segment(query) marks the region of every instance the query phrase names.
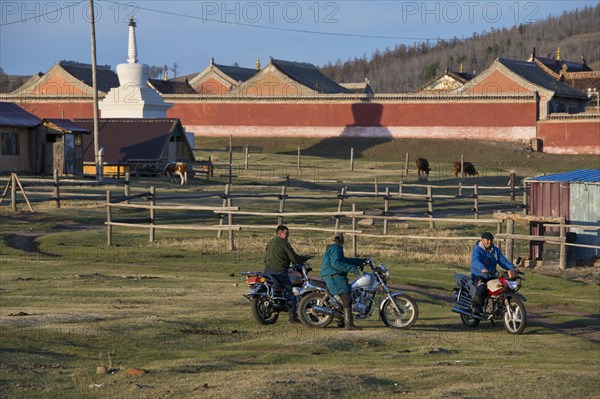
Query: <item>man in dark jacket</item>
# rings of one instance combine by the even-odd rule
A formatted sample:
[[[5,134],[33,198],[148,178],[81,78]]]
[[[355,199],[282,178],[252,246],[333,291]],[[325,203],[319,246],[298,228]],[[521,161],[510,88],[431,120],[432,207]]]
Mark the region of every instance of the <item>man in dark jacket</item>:
[[[352,300],[350,292],[351,288],[347,278],[348,273],[359,274],[359,266],[365,261],[361,258],[346,258],[343,251],[344,237],[343,233],[338,232],[334,235],[332,244],[328,245],[323,256],[320,274],[325,282],[331,295],[339,295],[344,309],[344,327],[349,330],[359,329],[353,324]]]
[[[472,301],[474,313],[482,313],[482,307],[487,291],[487,282],[493,279],[497,278],[497,265],[507,270],[511,270],[515,268],[513,264],[503,255],[499,248],[493,244],[493,235],[487,231],[481,234],[481,240],[475,244],[472,254],[471,275],[472,280],[476,287],[475,294]]]
[[[289,229],[283,225],[279,225],[276,230],[276,235],[268,243],[266,247],[264,261],[265,266],[264,273],[271,275],[284,290],[285,295],[288,300],[289,309],[288,314],[290,323],[299,323],[296,311],[296,299],[292,292],[292,285],[288,275],[288,271],[290,263],[298,264],[305,261],[306,257],[300,256],[295,253],[288,241],[289,233]]]

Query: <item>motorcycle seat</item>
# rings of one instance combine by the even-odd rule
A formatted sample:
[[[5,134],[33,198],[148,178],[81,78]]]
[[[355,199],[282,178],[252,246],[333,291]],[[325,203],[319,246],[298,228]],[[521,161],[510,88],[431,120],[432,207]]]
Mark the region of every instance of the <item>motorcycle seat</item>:
[[[322,288],[326,288],[326,284],[323,280],[317,279],[309,279],[310,283],[318,287]]]

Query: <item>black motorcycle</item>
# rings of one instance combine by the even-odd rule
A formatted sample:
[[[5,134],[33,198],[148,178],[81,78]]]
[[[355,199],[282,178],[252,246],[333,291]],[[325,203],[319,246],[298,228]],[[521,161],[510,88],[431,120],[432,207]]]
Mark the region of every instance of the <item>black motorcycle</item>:
[[[262,272],[243,272],[240,274],[246,278],[243,284],[247,284],[250,290],[243,295],[251,301],[252,313],[257,322],[264,325],[268,325],[276,323],[281,312],[287,313],[289,310],[288,300],[285,296],[285,291],[277,282],[273,277]],[[312,271],[307,262],[313,256],[303,256],[306,260],[302,263],[298,264],[291,264],[288,273],[292,286],[293,295],[297,297],[298,303],[302,296],[307,292],[304,288],[305,283],[309,280],[308,272]]]

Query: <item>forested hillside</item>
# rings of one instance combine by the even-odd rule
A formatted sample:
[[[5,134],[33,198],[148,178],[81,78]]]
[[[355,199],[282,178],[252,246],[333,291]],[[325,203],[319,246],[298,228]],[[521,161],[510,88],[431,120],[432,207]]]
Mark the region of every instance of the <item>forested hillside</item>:
[[[329,63],[319,69],[336,82],[360,82],[368,78],[374,91],[380,93],[413,92],[442,73],[447,67],[458,72],[461,62],[465,72],[479,72],[486,68],[498,57],[526,60],[535,46],[537,57],[555,57],[557,48],[560,47],[562,59],[580,62],[583,54],[590,67],[596,70],[600,69],[600,4],[595,7],[588,7],[530,24],[522,24],[509,29],[500,29],[473,35],[465,40],[456,38],[434,42],[426,42],[408,46],[401,44],[392,49],[377,50],[370,56],[357,57],[346,61],[338,60],[335,64]]]

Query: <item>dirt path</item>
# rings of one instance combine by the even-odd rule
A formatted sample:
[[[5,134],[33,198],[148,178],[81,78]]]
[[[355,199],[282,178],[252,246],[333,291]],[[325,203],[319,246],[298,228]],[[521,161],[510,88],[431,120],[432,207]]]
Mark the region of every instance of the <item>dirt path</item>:
[[[530,305],[526,305],[529,325],[542,327],[558,333],[585,339],[595,344],[600,344],[600,314],[590,314],[576,309],[563,307],[541,308]],[[439,304],[440,301],[448,303],[448,308],[454,303],[454,295],[448,294],[422,286],[410,285],[400,285],[391,289],[418,293],[428,297],[428,302]],[[565,322],[559,320],[554,316],[572,316],[573,320]]]

